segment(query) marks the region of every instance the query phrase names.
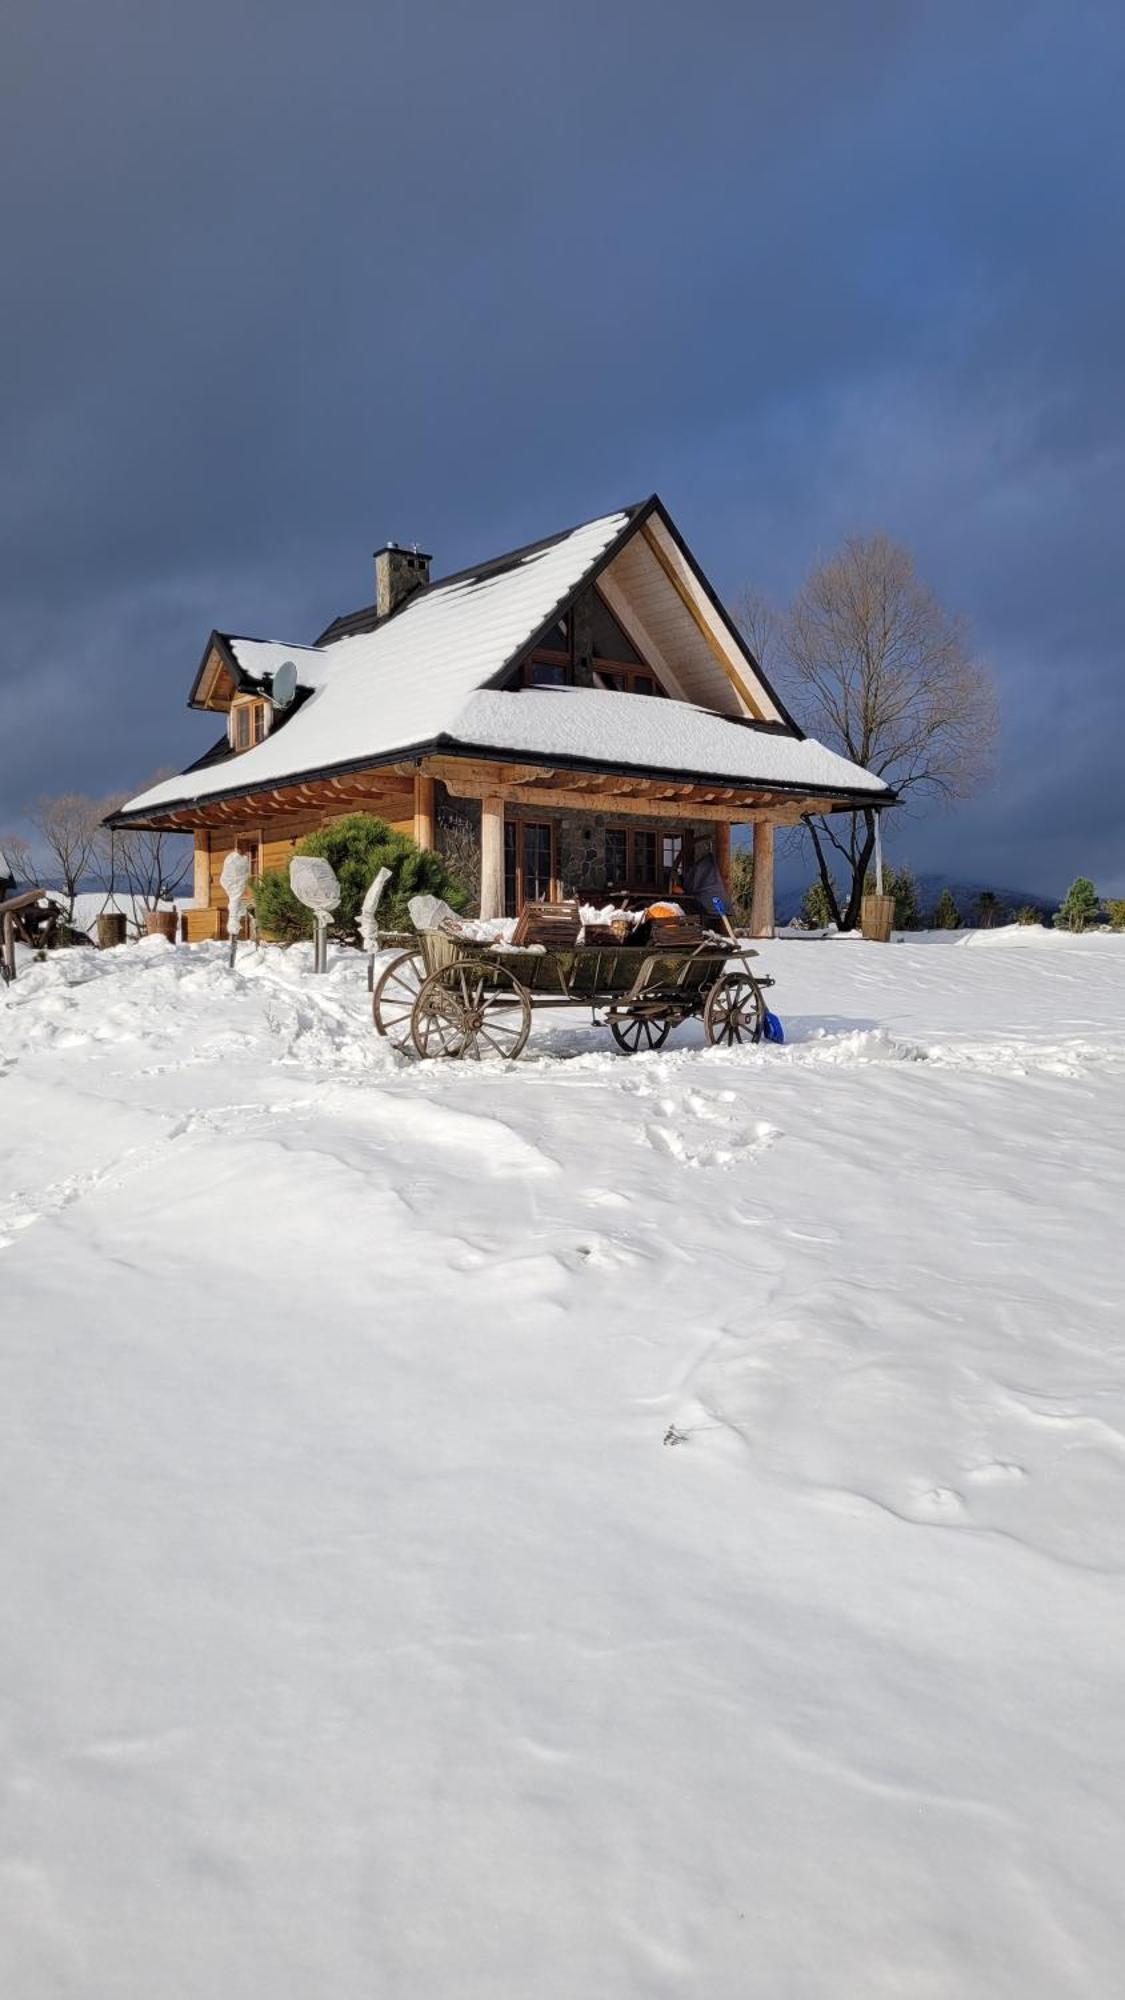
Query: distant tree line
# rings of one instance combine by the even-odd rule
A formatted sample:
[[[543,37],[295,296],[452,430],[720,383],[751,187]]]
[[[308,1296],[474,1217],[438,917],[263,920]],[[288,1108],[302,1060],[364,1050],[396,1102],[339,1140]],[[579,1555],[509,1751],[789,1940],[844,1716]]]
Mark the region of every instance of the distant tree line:
[[[894,900],[894,929],[901,931],[929,929],[992,928],[1003,924],[1042,925],[1052,921],[1055,927],[1080,933],[1104,920],[1113,930],[1125,930],[1125,898],[1100,900],[1093,883],[1086,877],[1077,877],[1051,919],[1045,909],[1028,903],[1011,908],[991,889],[981,889],[962,912],[951,887],[944,887],[931,908],[921,907],[916,879],[909,865],[884,867],[883,880],[884,892]],[[835,923],[840,898],[829,895],[820,877],[807,887],[800,908],[800,923],[811,929],[827,929]],[[864,890],[874,887],[868,879]]]

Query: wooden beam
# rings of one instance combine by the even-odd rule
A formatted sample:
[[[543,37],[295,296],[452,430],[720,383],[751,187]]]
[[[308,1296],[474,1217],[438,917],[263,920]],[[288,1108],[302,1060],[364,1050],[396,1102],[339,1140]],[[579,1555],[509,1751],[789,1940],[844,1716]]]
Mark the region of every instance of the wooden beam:
[[[448,791],[454,796],[479,798],[507,789],[509,784],[530,784],[545,774],[546,767],[523,764],[501,764],[481,759],[435,758],[424,759],[423,768],[444,783]]]
[[[686,800],[635,796],[612,804],[614,814],[642,821],[656,819],[726,821],[732,824],[746,821],[750,814],[745,806],[733,807]],[[508,788],[503,795],[504,803],[514,806],[530,806],[538,809],[594,813],[607,810],[606,796],[568,788],[552,790],[537,787],[517,786]]]
[[[504,826],[504,796],[494,793],[481,799],[481,874],[480,915],[483,920],[501,917],[505,914]]]
[[[753,937],[768,938],[774,936],[775,922],[774,893],[774,828],[770,820],[755,819],[753,834],[753,883],[750,930]]]
[[[768,714],[763,705],[764,689],[760,694],[752,691],[743,676],[731,642],[709,603],[698,589],[678,550],[658,521],[651,519],[641,528],[641,536],[683,603],[727,677],[734,686],[751,716],[763,720],[783,720],[778,713]]]
[[[434,777],[422,771],[417,771],[413,781],[414,794],[413,803],[414,829],[413,837],[416,845],[421,849],[429,851],[434,848]]]

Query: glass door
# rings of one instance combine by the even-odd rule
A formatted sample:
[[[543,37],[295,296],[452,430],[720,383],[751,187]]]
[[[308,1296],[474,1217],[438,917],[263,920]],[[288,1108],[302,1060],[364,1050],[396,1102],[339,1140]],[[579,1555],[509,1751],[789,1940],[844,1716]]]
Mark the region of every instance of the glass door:
[[[546,901],[550,899],[552,886],[552,830],[549,823],[524,822],[522,829],[523,901]]]
[[[551,823],[526,820],[508,820],[504,829],[505,891],[506,912],[509,916],[516,915],[525,902],[550,901],[554,885],[554,844],[553,829]]]

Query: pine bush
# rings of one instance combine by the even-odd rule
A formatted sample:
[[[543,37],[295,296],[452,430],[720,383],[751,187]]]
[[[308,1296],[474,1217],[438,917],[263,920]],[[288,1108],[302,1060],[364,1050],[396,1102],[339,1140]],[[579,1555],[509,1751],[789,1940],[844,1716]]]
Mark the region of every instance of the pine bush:
[[[1090,878],[1078,877],[1071,885],[1055,917],[1056,927],[1068,929],[1073,932],[1082,932],[1097,918],[1099,904],[1096,890]]]
[[[894,928],[898,930],[917,930],[921,922],[916,882],[912,869],[905,864],[899,868],[889,867],[884,871],[884,892],[894,900]]]
[[[418,848],[412,839],[371,815],[352,813],[333,821],[298,841],[296,853],[328,859],[339,880],[342,894],[331,928],[331,935],[341,942],[358,943],[358,917],[363,898],[380,866],[392,871],[378,911],[382,929],[409,930],[408,902],[417,894],[439,896],[457,910],[465,906],[466,894],[439,854]],[[313,935],[313,917],[291,891],[287,869],[263,872],[251,885],[255,911],[261,932],[285,944]]]
[[[802,923],[810,929],[825,929],[833,924],[834,918],[823,882],[817,879],[806,889],[802,901],[800,913]]]
[[[1002,920],[1003,908],[998,896],[989,889],[984,889],[976,896],[971,910],[977,927],[986,928],[994,927]]]

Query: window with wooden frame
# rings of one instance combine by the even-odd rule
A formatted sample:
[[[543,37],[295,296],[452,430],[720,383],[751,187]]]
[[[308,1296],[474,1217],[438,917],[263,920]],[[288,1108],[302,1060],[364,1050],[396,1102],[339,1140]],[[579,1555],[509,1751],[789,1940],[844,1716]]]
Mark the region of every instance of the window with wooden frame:
[[[649,696],[664,696],[664,690],[648,670],[634,671],[615,664],[610,668],[598,660],[595,668],[600,685],[610,691]]]
[[[679,876],[684,840],[682,833],[669,834],[656,828],[640,826],[627,828],[607,828],[605,835],[605,872],[607,889],[626,889],[644,894],[666,892]]]
[[[237,838],[235,845],[238,854],[246,856],[250,859],[252,879],[257,879],[261,872],[261,836],[256,833]]]
[[[505,820],[504,830],[505,894],[506,915],[516,916],[526,902],[556,900],[555,853],[555,829],[551,822],[517,818]]]
[[[594,671],[601,686],[611,691],[662,697],[666,693],[656,675],[641,657],[600,593],[595,588],[591,616]]]
[[[244,751],[263,741],[269,729],[269,703],[263,700],[239,700],[232,705],[229,721],[229,738],[232,748],[237,752]]]
[[[570,618],[568,614],[558,622],[525,663],[523,671],[523,684],[528,687],[566,686],[572,679]]]

